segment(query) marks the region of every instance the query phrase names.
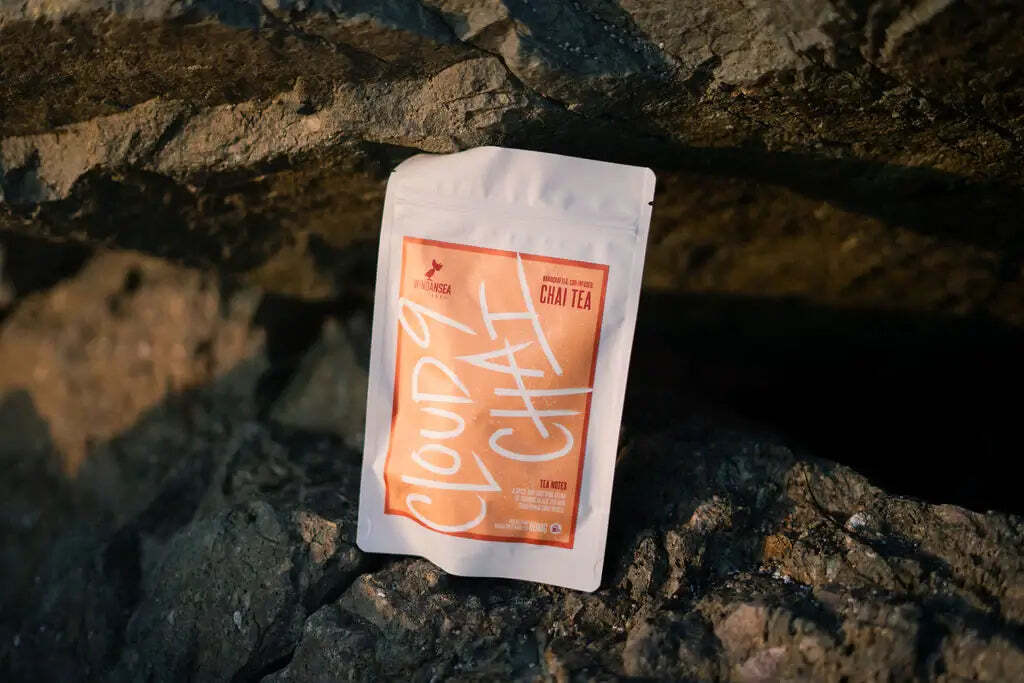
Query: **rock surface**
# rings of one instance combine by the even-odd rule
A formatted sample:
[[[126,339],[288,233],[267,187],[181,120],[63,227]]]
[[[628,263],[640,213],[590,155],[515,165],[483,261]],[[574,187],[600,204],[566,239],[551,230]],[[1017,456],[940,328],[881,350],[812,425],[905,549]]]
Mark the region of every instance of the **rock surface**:
[[[991,3],[803,0],[797,3],[642,0],[530,3],[511,0],[356,2],[129,3],[72,2],[10,2],[0,7],[0,202],[5,226],[37,234],[66,235],[247,267],[265,262],[282,242],[296,238],[285,218],[299,202],[326,202],[359,166],[381,173],[399,156],[420,150],[443,152],[488,143],[520,145],[684,170],[710,170],[798,185],[844,204],[881,192],[899,195],[966,193],[975,200],[1020,206],[1024,83],[1023,14],[1012,0]],[[966,230],[1017,250],[1020,241],[996,223]],[[282,187],[290,176],[326,173],[328,187]],[[180,245],[183,231],[208,242]]]
[[[271,410],[271,419],[280,424],[296,429],[337,434],[349,447],[358,450],[362,447],[366,412],[365,408],[368,379],[369,321],[364,317],[353,317],[350,322],[348,332],[337,320],[328,320],[318,341],[308,352],[288,385],[277,399]]]
[[[247,335],[268,340],[255,357],[201,385],[170,394],[115,438],[90,444],[74,478],[68,478],[47,426],[35,407],[40,385],[7,393],[0,403],[0,427],[19,438],[0,443],[5,470],[3,524],[5,591],[0,627],[0,663],[11,679],[226,680],[281,681],[411,679],[593,680],[623,677],[737,681],[866,679],[1013,680],[1024,676],[1024,525],[1019,517],[926,503],[885,493],[845,466],[794,453],[779,436],[690,411],[659,426],[628,420],[618,467],[605,577],[594,595],[520,582],[449,577],[424,560],[364,555],[354,545],[360,455],[336,433],[281,426],[256,380],[281,359],[272,333]],[[330,322],[318,343],[312,328],[306,357],[291,362],[298,378],[319,365],[319,379],[274,393],[297,406],[323,395],[323,376],[334,377],[333,395],[364,395],[348,355],[365,353],[366,338],[349,334],[345,354],[324,352],[340,344],[340,323]],[[70,279],[24,303],[6,325],[24,331],[24,314],[94,284],[93,265],[102,264],[115,281],[138,266],[139,254],[103,254]],[[100,337],[136,330],[134,320],[108,310],[107,319],[93,319]],[[142,277],[133,296],[142,303],[165,286],[160,278]],[[94,361],[88,354],[65,356],[65,374],[87,373]],[[187,282],[192,272],[164,264],[164,277]],[[193,305],[194,325],[207,318],[204,307]],[[365,313],[351,313],[350,330]],[[152,343],[167,333],[154,326]]]
[[[0,672],[9,680],[605,680],[622,677],[695,680],[1014,680],[1024,678],[1024,526],[1020,509],[1017,485],[1000,467],[1020,443],[1015,395],[1024,379],[1024,166],[1024,12],[1013,0],[797,0],[575,0],[204,1],[0,0],[0,465],[0,540]],[[415,152],[449,152],[480,144],[501,144],[653,166],[659,181],[602,588],[590,595],[530,584],[449,577],[421,559],[364,556],[353,545],[375,242],[386,177],[395,163]]]

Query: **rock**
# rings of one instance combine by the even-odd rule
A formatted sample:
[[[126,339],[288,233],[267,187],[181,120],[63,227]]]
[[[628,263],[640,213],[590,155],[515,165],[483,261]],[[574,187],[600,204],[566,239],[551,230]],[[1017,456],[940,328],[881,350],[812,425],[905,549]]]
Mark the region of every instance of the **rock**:
[[[90,444],[105,441],[125,430],[168,395],[221,377],[248,359],[258,366],[262,337],[250,324],[260,299],[259,291],[240,291],[224,303],[218,285],[208,274],[182,268],[136,253],[114,252],[97,255],[76,278],[22,302],[8,317],[0,334],[0,356],[18,361],[0,364],[0,393],[27,389],[40,415],[50,423],[51,438],[65,460],[62,467],[74,474],[86,457]],[[241,383],[237,393],[247,399],[252,393],[252,384]],[[258,368],[249,377],[258,377]]]
[[[872,202],[876,192],[923,192],[937,198],[970,186],[972,207],[1021,202],[1018,156],[1024,121],[1014,104],[1024,91],[1019,35],[1024,16],[1010,0],[982,5],[965,1],[916,4],[885,0],[854,6],[829,0],[731,4],[629,0],[618,5],[595,0],[561,4],[437,0],[378,3],[123,3],[74,2],[8,4],[0,13],[0,58],[7,87],[0,95],[0,222],[18,232],[142,248],[248,270],[265,263],[286,243],[303,240],[308,226],[287,221],[297,202],[323,203],[368,168],[380,183],[396,159],[416,151],[446,152],[482,144],[509,144],[732,177],[752,177],[802,189],[835,205]],[[1004,209],[984,209],[983,235],[1006,241]],[[322,174],[327,166],[330,187],[288,187],[291,175]],[[935,210],[936,219],[955,227],[960,221]],[[149,216],[141,236],[133,218]]]
[[[8,169],[2,187],[7,202],[24,205],[68,198],[74,185],[92,171],[127,166],[182,180],[198,172],[224,172],[252,167],[288,155],[300,155],[343,139],[359,139],[448,153],[486,141],[486,130],[501,121],[501,113],[526,106],[527,100],[509,93],[508,74],[497,59],[484,57],[456,63],[424,82],[405,81],[383,87],[373,84],[348,84],[335,90],[330,100],[315,113],[304,113],[301,91],[284,92],[271,101],[223,105],[193,114],[185,103],[153,99],[124,112],[64,127],[57,132],[8,138],[0,143],[0,168]],[[244,131],[244,143],[236,139],[238,130]]]
[[[293,650],[308,615],[343,591],[365,564],[354,544],[358,464],[339,460],[337,446],[323,440],[279,439],[260,426],[250,422],[208,443],[206,475],[193,470],[164,479],[162,493],[144,510],[113,531],[94,526],[88,532],[69,525],[58,530],[25,603],[14,612],[22,617],[17,649],[5,652],[4,666],[21,678],[72,676],[75,671],[116,680],[176,680],[184,674],[198,679],[255,678]],[[204,453],[185,453],[199,464]]]
[[[688,419],[665,431],[636,435],[618,467],[606,579],[598,593],[584,594],[535,584],[448,576],[423,559],[364,558],[353,546],[360,463],[335,436],[270,427],[252,412],[247,418],[219,412],[224,431],[207,430],[181,451],[193,465],[157,480],[158,495],[141,511],[124,510],[120,526],[96,526],[87,534],[60,528],[31,597],[18,607],[19,629],[7,622],[3,666],[20,679],[85,672],[94,677],[298,680],[455,677],[527,680],[619,677],[763,680],[883,676],[931,678],[944,674],[1012,679],[1024,675],[1017,625],[1024,607],[1023,527],[1017,517],[932,505],[887,495],[844,466],[795,455],[773,437]],[[145,429],[122,436],[126,455],[134,453],[133,438],[152,444]]]
[[[967,510],[1018,509],[1017,485],[989,455],[1018,447],[1016,405],[1001,398],[1019,390],[1024,312],[1024,178],[1019,161],[1024,132],[1024,14],[1012,0],[923,2],[582,0],[570,3],[440,0],[117,3],[102,0],[0,2],[0,466],[0,580],[0,672],[9,679],[304,680],[452,679],[941,680],[1024,679],[1024,527],[1018,515]],[[394,164],[417,151],[448,152],[484,144],[502,144],[656,167],[659,179],[602,588],[588,595],[533,584],[452,577],[414,558],[363,557],[354,546],[367,334],[383,188]]]
[[[331,679],[341,676],[350,681],[377,681],[382,673],[374,656],[374,647],[377,639],[375,634],[365,622],[353,618],[335,605],[328,605],[315,612],[306,620],[301,640],[291,660],[285,668],[266,677],[265,681],[310,681]]]
[[[974,554],[980,572],[971,579],[966,568],[954,569],[960,552],[955,541],[939,550],[937,543],[970,537],[982,545],[1002,538],[1007,517],[962,512],[964,526],[945,527],[923,522],[930,515],[948,516],[946,510],[886,496],[846,469],[794,458],[783,448],[736,433],[709,434],[698,430],[657,437],[620,471],[617,501],[633,515],[613,517],[614,538],[641,523],[655,523],[658,534],[644,533],[632,544],[613,543],[610,551],[619,566],[631,566],[625,586],[608,585],[593,596],[515,582],[463,579],[447,576],[423,560],[403,560],[357,579],[339,600],[314,615],[293,658],[276,680],[313,680],[364,675],[443,677],[501,675],[509,678],[634,676],[677,679],[757,681],[882,676],[931,678],[955,669],[969,676],[1018,676],[1021,672],[1013,625],[1021,581],[1020,556]],[[842,512],[871,500],[915,540],[895,541],[891,526],[870,560],[846,542],[830,543],[815,534],[851,536],[837,520]],[[803,578],[776,555],[801,547],[776,540],[796,519],[824,565],[834,567],[832,577]],[[924,572],[903,575],[897,584],[863,570],[874,561],[896,573],[905,569],[907,542],[915,544],[920,562],[933,551],[932,571],[958,576],[958,588]],[[637,576],[652,554],[663,556],[661,566],[689,566],[692,582],[684,585],[664,571]],[[678,481],[694,482],[696,490],[717,489],[717,500],[702,504],[679,490]],[[1014,577],[991,588],[998,597],[987,610],[974,600],[989,592],[986,576]],[[947,661],[959,648],[977,646],[986,653],[980,657]],[[628,486],[632,471],[648,470],[638,489]],[[977,633],[965,624],[978,623],[985,644],[958,634]],[[692,539],[688,544],[668,540],[673,530]],[[921,519],[912,532],[898,520]],[[346,656],[359,643],[366,643],[368,651]],[[650,482],[664,482],[662,496]],[[675,462],[673,470],[655,464]],[[663,458],[666,447],[677,457]]]
[[[329,443],[279,440],[257,425],[248,425],[235,440],[221,467],[223,480],[215,480],[195,519],[164,543],[144,546],[141,562],[142,595],[125,630],[125,646],[113,676],[117,679],[176,680],[185,675],[203,680],[256,679],[295,648],[308,614],[350,583],[365,560],[354,545],[355,505],[344,498],[358,479],[356,464],[339,463]],[[315,472],[333,471],[328,487],[315,479]]]
[[[722,657],[721,648],[707,622],[698,614],[682,615],[670,612],[660,612],[650,615],[639,614],[634,618],[635,624],[629,629],[622,653],[622,669],[627,676],[642,677],[658,676],[686,680],[714,680],[720,677],[719,662]]]
[[[544,671],[539,661],[538,637],[533,630],[537,622],[551,606],[553,599],[538,588],[484,581],[466,582],[447,576],[423,560],[407,560],[356,580],[336,604],[326,606],[313,616],[291,663],[279,673],[278,680],[308,680],[372,676],[397,677],[415,676],[427,680],[433,677],[498,676],[512,680],[531,680]],[[358,666],[338,656],[338,649],[351,647],[353,642],[364,642],[368,646],[358,657]],[[339,640],[323,649],[315,647],[323,639],[325,625]]]
[[[362,448],[367,384],[367,361],[369,353],[369,323],[363,318],[354,318],[349,327],[354,330],[350,334],[336,321],[330,320],[325,324],[320,340],[309,350],[291,381],[274,404],[270,418],[281,424],[301,430],[335,433],[350,447],[357,450]]]
[[[518,80],[535,92],[570,108],[604,108],[609,96],[621,96],[630,83],[650,81],[668,70],[664,57],[634,26],[625,12],[604,3],[575,3],[550,6],[544,3],[523,3],[494,0],[482,3],[463,0],[427,0],[426,4],[435,9],[448,23],[459,40],[501,57],[502,61]]]
[[[0,248],[0,314],[13,302],[16,295],[12,285],[8,280],[7,276],[4,270],[5,257],[5,253],[4,249]]]
[[[303,511],[282,517],[269,504],[256,500],[206,520],[198,520],[169,541],[153,558],[144,558],[143,598],[126,629],[124,651],[113,676],[120,679],[180,680],[183,676],[204,680],[222,680],[236,676],[250,679],[289,653],[302,631],[311,591],[325,592],[319,585],[344,583],[359,566],[360,554],[338,537],[338,524]]]

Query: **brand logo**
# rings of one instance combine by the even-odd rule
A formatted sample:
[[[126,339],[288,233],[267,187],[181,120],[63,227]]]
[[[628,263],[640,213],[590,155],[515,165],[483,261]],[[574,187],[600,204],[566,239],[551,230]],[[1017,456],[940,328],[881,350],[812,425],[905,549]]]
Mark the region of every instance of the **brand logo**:
[[[414,288],[424,290],[439,295],[443,295],[447,296],[452,294],[452,286],[450,283],[434,280],[434,276],[444,268],[443,264],[432,258],[431,261],[431,266],[424,274],[424,279],[420,279],[414,280]]]
[[[425,279],[431,280],[436,272],[441,270],[444,266],[442,264],[433,259],[432,260],[432,266],[425,274]]]

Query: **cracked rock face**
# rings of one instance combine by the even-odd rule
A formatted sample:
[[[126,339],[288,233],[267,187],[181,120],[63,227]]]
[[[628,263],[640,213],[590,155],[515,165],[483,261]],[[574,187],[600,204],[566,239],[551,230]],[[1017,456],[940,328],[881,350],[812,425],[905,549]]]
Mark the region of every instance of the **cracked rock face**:
[[[0,461],[6,474],[0,482],[0,669],[10,680],[608,680],[621,677],[696,680],[1016,680],[1024,678],[1024,532],[1020,512],[1016,480],[963,463],[1000,462],[1019,445],[1017,406],[1000,396],[1020,393],[1024,318],[1024,40],[1024,13],[1014,0],[743,0],[576,0],[216,1],[0,0]],[[590,595],[530,584],[451,577],[418,559],[364,556],[354,545],[365,372],[380,208],[390,168],[416,152],[450,152],[489,143],[653,166],[658,186],[602,588]]]
[[[1006,308],[1003,290],[1019,288],[1023,248],[1017,224],[1022,203],[1021,151],[1024,89],[1020,35],[1024,20],[1013,2],[753,2],[737,3],[590,0],[568,3],[409,1],[383,3],[6,3],[0,14],[0,230],[30,237],[130,248],[244,275],[264,287],[305,298],[336,296],[350,276],[336,271],[340,250],[374,239],[384,181],[394,163],[417,151],[450,152],[481,144],[503,144],[653,166],[663,181],[720,178],[776,187],[776,203],[790,190],[824,202],[815,220],[836,209],[877,216],[889,225],[989,249],[993,294],[968,293],[973,306]],[[729,189],[714,188],[698,215],[728,200]],[[842,219],[847,244],[860,239],[860,227]],[[680,276],[677,268],[656,275],[659,283]],[[876,244],[868,260],[892,253]],[[981,281],[972,276],[961,292]]]

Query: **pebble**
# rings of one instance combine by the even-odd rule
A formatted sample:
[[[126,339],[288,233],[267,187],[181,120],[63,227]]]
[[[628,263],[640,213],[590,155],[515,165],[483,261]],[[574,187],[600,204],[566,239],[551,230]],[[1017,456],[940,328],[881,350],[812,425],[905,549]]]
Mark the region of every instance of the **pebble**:
[[[848,530],[858,530],[866,526],[868,522],[866,515],[860,511],[850,516],[848,520],[846,521],[845,526]]]

